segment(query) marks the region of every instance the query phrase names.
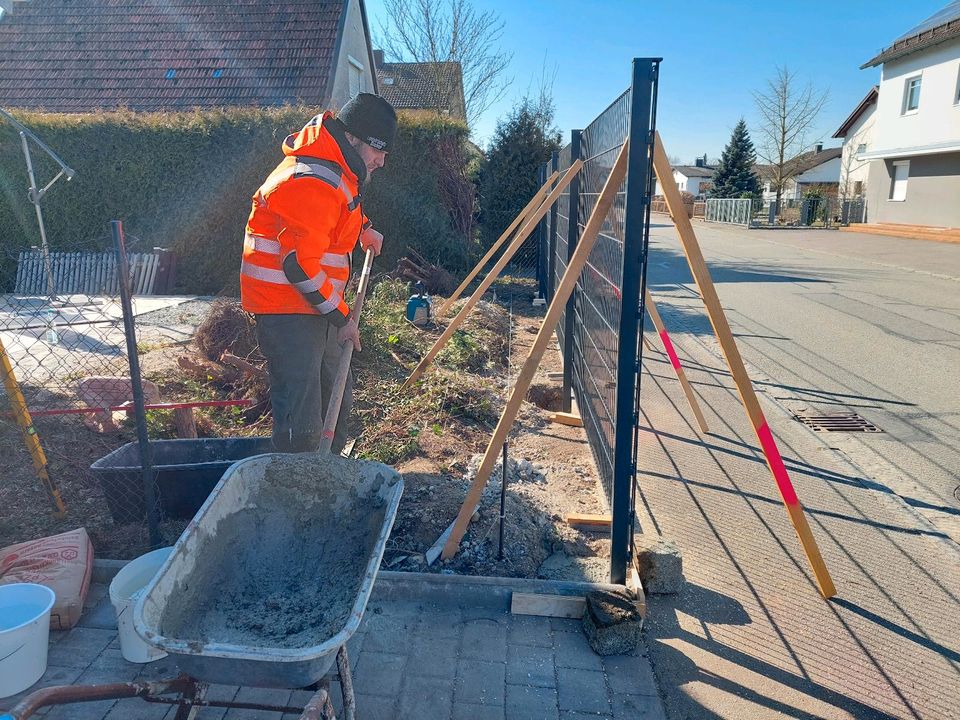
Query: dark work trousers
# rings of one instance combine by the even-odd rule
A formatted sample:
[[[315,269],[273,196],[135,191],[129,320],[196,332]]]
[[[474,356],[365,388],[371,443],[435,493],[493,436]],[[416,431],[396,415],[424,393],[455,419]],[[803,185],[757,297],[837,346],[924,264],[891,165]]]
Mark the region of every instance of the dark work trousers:
[[[256,317],[257,336],[260,348],[268,363],[273,420],[273,444],[276,452],[316,452],[320,445],[325,413],[342,350],[337,341],[338,328],[322,316],[301,314],[261,314]],[[352,405],[352,371],[347,380],[332,448],[333,454],[339,454],[346,443],[347,421]]]

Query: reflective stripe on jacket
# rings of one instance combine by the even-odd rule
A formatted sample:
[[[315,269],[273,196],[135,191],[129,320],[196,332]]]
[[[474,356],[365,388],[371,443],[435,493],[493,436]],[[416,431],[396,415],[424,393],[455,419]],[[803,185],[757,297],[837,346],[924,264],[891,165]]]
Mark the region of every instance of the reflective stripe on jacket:
[[[342,295],[350,275],[350,256],[363,229],[369,225],[360,208],[359,180],[345,159],[339,144],[324,123],[333,116],[325,113],[311,120],[298,134],[289,136],[283,144],[284,158],[255,194],[245,233],[241,271],[241,299],[244,310],[259,314],[301,313],[326,315],[337,326],[345,324],[349,311]]]

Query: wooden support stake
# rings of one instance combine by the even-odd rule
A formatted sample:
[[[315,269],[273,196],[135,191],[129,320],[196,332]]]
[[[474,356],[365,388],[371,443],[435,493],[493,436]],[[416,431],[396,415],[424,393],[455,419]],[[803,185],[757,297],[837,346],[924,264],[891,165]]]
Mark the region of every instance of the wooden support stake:
[[[466,277],[460,285],[443,304],[435,314],[435,318],[442,318],[463,292],[470,283],[493,256],[499,248],[517,228],[526,216],[541,203],[549,188],[560,173],[555,170],[543,185],[514,219],[483,257]]]
[[[666,352],[675,371],[684,393],[698,424],[701,433],[708,433],[708,427],[697,399],[683,369],[668,332],[663,323],[649,290],[645,290],[645,306],[660,337]]]
[[[673,181],[672,169],[658,133],[655,138],[654,163],[656,173],[690,268],[707,310],[708,315],[749,419],[755,431],[778,489],[814,574],[816,582],[823,597],[829,598],[837,594],[833,582],[824,562],[766,420],[744,365],[689,219],[684,208],[677,186]]]
[[[447,560],[454,555],[467,528],[471,516],[480,499],[484,487],[497,460],[503,444],[514,422],[541,360],[582,270],[585,265],[626,174],[629,144],[625,141],[598,198],[594,209],[584,229],[575,251],[556,290],[537,335],[511,392],[510,396],[486,450],[484,457],[444,546],[442,557]],[[579,165],[575,163],[570,169],[579,169]],[[551,203],[545,202],[541,210]],[[572,176],[568,170],[567,180]]]
[[[55,517],[62,518],[66,516],[66,509],[58,487],[51,478],[48,471],[48,463],[19,384],[14,372],[11,362],[1,339],[0,340],[0,372],[10,406],[21,432],[24,442],[33,462],[35,473],[37,477],[52,503]]]
[[[571,165],[545,200],[528,219],[488,274],[464,305],[432,347],[412,372],[400,390],[405,390],[417,380],[465,320],[480,299],[550,208],[556,201],[582,167],[582,161],[578,160]]]
[[[571,413],[557,412],[548,416],[548,418],[551,422],[576,427],[583,427],[583,420],[579,415]]]

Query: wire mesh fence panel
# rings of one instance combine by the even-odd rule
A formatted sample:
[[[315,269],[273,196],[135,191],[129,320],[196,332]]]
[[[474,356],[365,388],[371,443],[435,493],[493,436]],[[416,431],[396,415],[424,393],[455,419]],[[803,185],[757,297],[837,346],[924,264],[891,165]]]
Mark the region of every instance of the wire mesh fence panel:
[[[582,131],[572,131],[570,143],[559,154],[554,168],[562,172],[578,158],[584,163],[577,179],[559,199],[553,236],[542,238],[542,251],[551,253],[551,269],[540,276],[556,288],[562,278],[626,139],[630,138],[627,176],[618,189],[556,332],[563,353],[565,390],[573,390],[603,486],[612,506],[610,581],[624,582],[633,522],[632,499],[636,474],[639,329],[642,318],[641,300],[646,267],[652,188],[652,146],[659,61],[654,59],[635,59],[632,86]]]
[[[621,186],[577,284],[574,305],[572,375],[573,388],[602,482],[608,495],[612,492],[614,475],[614,455],[616,428],[617,373],[619,348],[618,336],[622,299],[624,220],[626,197]],[[581,154],[584,164],[580,174],[579,213],[581,233],[589,218],[629,130],[631,93],[627,91],[618,98],[596,119],[581,132]]]

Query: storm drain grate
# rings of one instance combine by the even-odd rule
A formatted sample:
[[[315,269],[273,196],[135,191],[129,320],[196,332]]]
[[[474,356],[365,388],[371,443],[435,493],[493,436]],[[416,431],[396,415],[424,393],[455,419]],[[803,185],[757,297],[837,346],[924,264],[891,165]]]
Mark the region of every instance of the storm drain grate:
[[[848,412],[840,413],[819,414],[809,411],[799,411],[794,416],[798,421],[818,432],[861,432],[878,433],[884,431],[857,414]]]

